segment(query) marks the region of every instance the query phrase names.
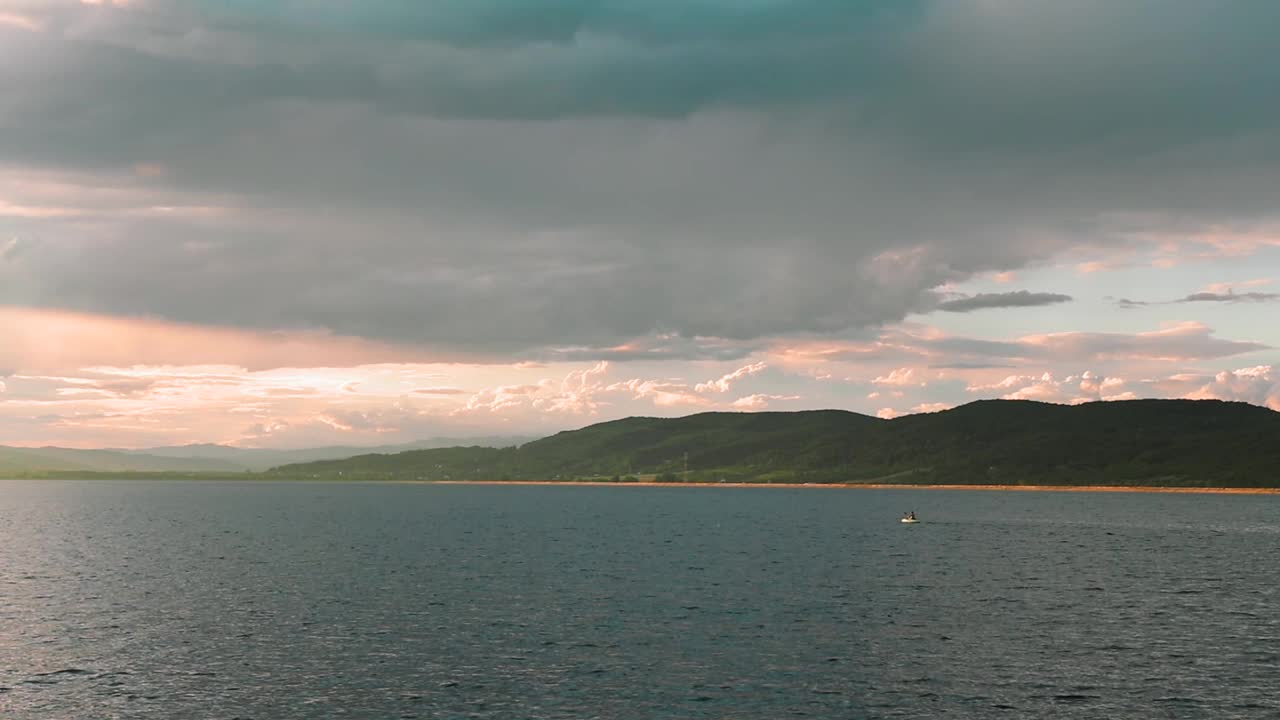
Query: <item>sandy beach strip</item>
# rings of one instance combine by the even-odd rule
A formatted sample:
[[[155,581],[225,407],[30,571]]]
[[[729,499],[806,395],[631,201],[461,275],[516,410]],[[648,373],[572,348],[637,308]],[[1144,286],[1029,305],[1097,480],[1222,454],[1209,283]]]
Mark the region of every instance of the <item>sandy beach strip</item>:
[[[880,483],[748,483],[736,482],[714,483],[676,483],[645,481],[635,482],[575,481],[429,480],[398,480],[389,482],[409,484],[464,485],[500,485],[634,487],[716,488],[764,488],[926,490],[983,491],[1074,492],[1121,492],[1154,493],[1280,495],[1280,488],[1218,488],[1139,486],[1095,486],[1005,485],[888,484]]]

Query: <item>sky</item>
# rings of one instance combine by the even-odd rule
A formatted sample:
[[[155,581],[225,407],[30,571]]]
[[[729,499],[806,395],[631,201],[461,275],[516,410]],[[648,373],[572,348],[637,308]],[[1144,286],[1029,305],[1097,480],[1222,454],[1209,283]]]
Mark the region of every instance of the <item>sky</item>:
[[[0,0],[0,445],[137,448],[213,441],[249,447],[388,444],[438,436],[541,435],[625,416],[837,408],[883,417],[940,410],[983,398],[1020,398],[1062,403],[1156,397],[1236,399],[1280,410],[1280,57],[1280,2],[1260,0],[518,0]]]

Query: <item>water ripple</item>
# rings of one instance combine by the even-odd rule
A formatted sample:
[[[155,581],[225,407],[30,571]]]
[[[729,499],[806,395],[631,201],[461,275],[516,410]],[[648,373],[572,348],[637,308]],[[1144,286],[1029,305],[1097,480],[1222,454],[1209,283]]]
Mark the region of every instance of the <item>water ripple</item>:
[[[1272,557],[1280,505],[1274,497],[958,492],[572,488],[195,483],[4,483],[0,493],[0,717],[229,718],[395,717],[450,718],[628,718],[1167,717],[1259,718],[1280,715],[1274,674],[1280,625],[1274,610],[1280,573]],[[927,521],[902,532],[900,507],[915,507]]]

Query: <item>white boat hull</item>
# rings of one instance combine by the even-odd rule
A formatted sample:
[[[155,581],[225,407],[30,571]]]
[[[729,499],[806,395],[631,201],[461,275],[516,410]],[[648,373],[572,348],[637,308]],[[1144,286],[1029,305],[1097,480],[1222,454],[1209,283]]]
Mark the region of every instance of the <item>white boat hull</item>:
[[[901,518],[899,522],[906,524],[912,524],[919,523],[919,520],[915,519],[907,518]]]

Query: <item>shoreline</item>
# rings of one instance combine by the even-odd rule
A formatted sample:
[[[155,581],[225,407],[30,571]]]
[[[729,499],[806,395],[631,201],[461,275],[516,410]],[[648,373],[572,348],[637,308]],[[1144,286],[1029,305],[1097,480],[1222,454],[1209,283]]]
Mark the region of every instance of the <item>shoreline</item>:
[[[804,489],[974,491],[1135,493],[1246,495],[1280,495],[1280,487],[1181,487],[1159,486],[1085,485],[1071,486],[1061,485],[935,484],[855,483],[803,483],[701,482],[690,483],[646,481],[634,482],[530,480],[428,480],[406,479],[352,479],[330,478],[238,476],[206,477],[193,476],[182,477],[164,473],[148,474],[121,473],[108,476],[78,476],[74,474],[38,477],[0,476],[0,481],[95,481],[118,480],[158,482],[243,482],[248,483],[279,482],[357,484],[525,486],[630,487]]]
[[[450,480],[391,480],[386,482],[396,484],[469,485],[585,486],[594,487],[756,488],[855,489],[906,490],[999,491],[1045,492],[1129,492],[1142,493],[1280,495],[1280,488],[1238,488],[1090,485],[1084,486],[1024,485],[975,485],[856,483],[670,483],[646,481],[625,483],[594,481],[552,481]]]

